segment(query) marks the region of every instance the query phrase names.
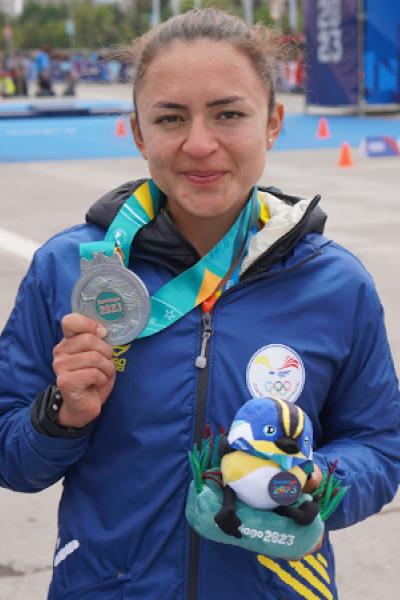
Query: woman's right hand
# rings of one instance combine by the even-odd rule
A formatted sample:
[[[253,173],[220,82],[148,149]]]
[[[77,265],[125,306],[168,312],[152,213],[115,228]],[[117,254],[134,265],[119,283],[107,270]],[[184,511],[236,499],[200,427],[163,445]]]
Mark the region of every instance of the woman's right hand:
[[[57,385],[63,398],[63,402],[58,415],[58,423],[65,427],[71,427],[82,428],[94,419],[100,414],[102,406],[109,396],[114,386],[116,372],[113,357],[113,347],[103,339],[108,335],[106,329],[95,321],[77,313],[65,315],[61,323],[64,336],[63,340],[54,348],[53,353],[54,358],[53,367],[57,377]]]

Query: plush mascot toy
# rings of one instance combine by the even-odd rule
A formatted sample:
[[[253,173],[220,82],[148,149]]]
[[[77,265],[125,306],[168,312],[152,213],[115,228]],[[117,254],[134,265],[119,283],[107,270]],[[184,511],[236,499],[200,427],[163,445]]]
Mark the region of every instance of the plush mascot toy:
[[[241,537],[240,528],[241,524],[235,512],[236,498],[251,507],[259,509],[272,509],[278,514],[293,518],[295,522],[301,525],[309,525],[319,513],[319,503],[314,500],[305,500],[297,507],[292,506],[301,494],[308,477],[313,471],[312,452],[313,427],[308,417],[297,405],[274,399],[257,398],[247,401],[236,415],[228,435],[220,449],[223,490],[223,505],[214,520],[224,532],[235,537]]]
[[[311,551],[323,536],[324,522],[335,509],[347,491],[334,476],[336,463],[324,475],[320,487],[311,495],[303,493],[303,489],[314,468],[312,459],[313,433],[309,417],[297,405],[271,398],[252,398],[241,407],[235,416],[228,433],[213,437],[209,432],[200,449],[194,448],[189,455],[193,474],[193,481],[190,487],[186,509],[186,516],[191,526],[201,535],[212,540],[236,545],[277,558],[295,559]]]

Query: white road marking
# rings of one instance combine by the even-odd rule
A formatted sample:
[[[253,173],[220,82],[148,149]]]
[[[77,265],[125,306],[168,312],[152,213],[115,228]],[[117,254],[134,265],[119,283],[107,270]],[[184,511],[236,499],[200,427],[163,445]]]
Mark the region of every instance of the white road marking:
[[[8,230],[4,229],[0,227],[0,250],[10,253],[30,262],[35,251],[40,247],[39,243],[26,237],[21,236]]]

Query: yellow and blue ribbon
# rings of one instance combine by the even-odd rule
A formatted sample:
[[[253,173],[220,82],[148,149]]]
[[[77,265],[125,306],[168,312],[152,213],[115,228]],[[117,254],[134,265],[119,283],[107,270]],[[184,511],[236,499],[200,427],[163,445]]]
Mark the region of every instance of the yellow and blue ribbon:
[[[161,287],[151,298],[151,308],[149,320],[145,328],[139,336],[140,338],[152,335],[171,325],[205,300],[214,292],[228,273],[234,261],[247,245],[248,232],[255,228],[262,212],[262,207],[256,188],[253,188],[248,201],[230,229],[219,243],[206,255],[191,267]],[[108,256],[117,249],[122,256],[126,266],[128,266],[131,244],[137,233],[157,215],[164,199],[162,193],[152,180],[148,180],[139,186],[123,205],[107,231],[104,241],[80,245],[80,256],[90,261],[96,252],[103,252]]]

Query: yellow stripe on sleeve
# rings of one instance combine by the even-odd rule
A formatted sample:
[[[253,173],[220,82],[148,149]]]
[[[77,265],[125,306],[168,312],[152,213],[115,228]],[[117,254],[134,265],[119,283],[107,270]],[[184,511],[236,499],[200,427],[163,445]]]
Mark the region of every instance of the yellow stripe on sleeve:
[[[328,566],[328,564],[324,556],[320,553],[319,552],[316,556],[316,557],[319,561],[321,563],[327,568]]]
[[[307,555],[302,559],[306,562],[329,584],[331,581],[329,576],[328,573],[324,567],[314,556],[310,555]]]
[[[283,582],[296,591],[299,596],[307,600],[322,600],[312,592],[312,591],[286,571],[277,563],[269,558],[263,555],[258,555],[257,557],[259,562],[265,567],[275,573]]]
[[[304,565],[301,561],[289,561],[290,566],[311,585],[319,591],[322,595],[322,596],[328,600],[333,600],[333,596],[330,590],[306,567]]]

